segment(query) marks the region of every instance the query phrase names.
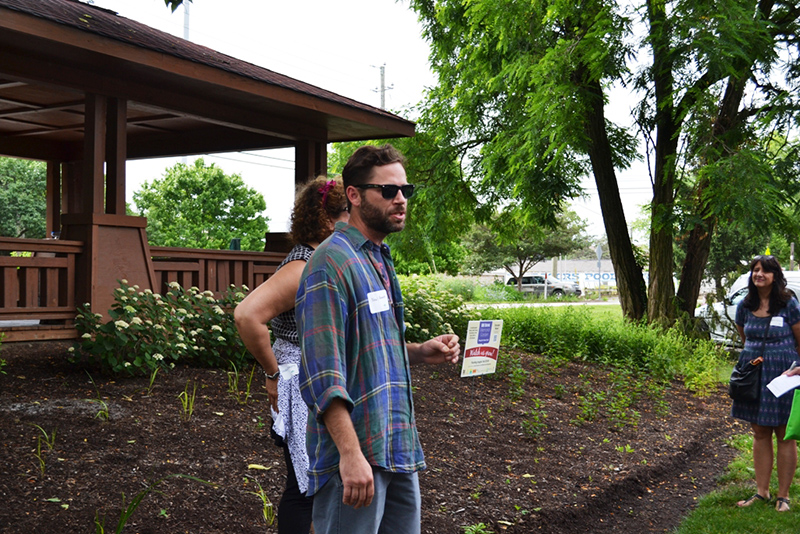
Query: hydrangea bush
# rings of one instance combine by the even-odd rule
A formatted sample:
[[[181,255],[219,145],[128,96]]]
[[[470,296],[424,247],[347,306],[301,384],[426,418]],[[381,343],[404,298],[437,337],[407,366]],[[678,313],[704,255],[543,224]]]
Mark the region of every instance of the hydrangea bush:
[[[154,369],[169,369],[178,362],[211,367],[228,367],[232,362],[240,368],[249,356],[235,328],[232,310],[244,297],[247,288],[230,287],[220,300],[209,291],[202,292],[196,287],[185,289],[176,282],[170,282],[168,292],[163,296],[148,289],[141,291],[137,285],[130,286],[126,280],[122,280],[114,293],[115,301],[109,313],[111,319],[104,323],[102,314],[92,313],[88,303],[78,309],[76,324],[80,337],[79,343],[69,349],[75,362],[87,360],[109,373],[135,375],[150,374]]]
[[[411,342],[423,342],[438,335],[450,333],[455,333],[464,338],[469,317],[465,308],[463,298],[444,288],[436,277],[411,275],[407,277],[399,277],[405,309],[406,341]]]

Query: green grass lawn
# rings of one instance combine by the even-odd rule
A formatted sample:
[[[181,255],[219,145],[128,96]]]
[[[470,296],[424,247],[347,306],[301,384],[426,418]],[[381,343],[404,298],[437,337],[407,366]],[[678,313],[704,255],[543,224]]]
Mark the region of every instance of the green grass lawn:
[[[755,491],[755,487],[752,457],[752,435],[736,435],[729,444],[740,451],[740,455],[731,463],[726,472],[719,479],[720,489],[704,497],[700,500],[696,509],[687,516],[677,530],[677,534],[725,534],[738,533],[761,534],[795,533],[800,531],[800,520],[797,516],[800,511],[800,478],[796,475],[790,490],[793,509],[787,513],[779,513],[775,511],[775,498],[777,487],[777,478],[774,472],[771,483],[771,492],[774,498],[768,503],[758,502],[747,508],[739,508],[734,505],[738,501],[750,497]]]

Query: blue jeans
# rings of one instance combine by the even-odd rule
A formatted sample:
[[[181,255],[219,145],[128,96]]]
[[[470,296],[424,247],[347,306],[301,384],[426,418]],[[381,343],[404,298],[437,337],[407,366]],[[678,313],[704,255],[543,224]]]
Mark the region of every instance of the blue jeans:
[[[373,467],[373,474],[375,494],[370,506],[357,509],[342,503],[343,493],[343,485],[339,473],[335,474],[313,497],[313,526],[316,534],[419,534],[421,529],[421,500],[417,473],[394,473]]]

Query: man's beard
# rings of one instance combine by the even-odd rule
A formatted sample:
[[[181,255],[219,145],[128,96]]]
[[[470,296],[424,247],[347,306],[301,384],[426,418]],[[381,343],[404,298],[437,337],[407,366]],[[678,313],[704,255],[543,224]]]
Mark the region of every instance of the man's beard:
[[[393,205],[385,211],[369,202],[366,198],[366,191],[361,194],[361,204],[360,209],[361,213],[361,217],[368,228],[385,235],[392,233],[401,231],[405,225],[405,219],[397,223],[393,223],[389,216],[398,211],[405,211],[405,209],[401,209]]]

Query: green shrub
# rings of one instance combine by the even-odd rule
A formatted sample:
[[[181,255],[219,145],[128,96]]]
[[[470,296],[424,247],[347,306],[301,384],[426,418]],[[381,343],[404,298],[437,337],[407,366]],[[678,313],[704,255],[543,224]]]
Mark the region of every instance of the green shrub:
[[[524,294],[518,291],[514,287],[503,284],[501,280],[494,280],[491,284],[485,285],[477,285],[474,290],[474,300],[481,302],[514,302],[524,300]]]
[[[441,282],[436,276],[400,276],[400,282],[405,308],[406,340],[410,342],[423,342],[438,335],[449,333],[455,333],[463,338],[469,318],[462,298],[441,287]]]
[[[102,370],[113,374],[148,375],[155,369],[169,369],[179,362],[202,366],[227,368],[231,362],[241,367],[248,355],[235,328],[232,311],[236,304],[242,300],[247,289],[240,290],[232,286],[221,299],[216,299],[210,291],[201,292],[196,288],[184,289],[176,282],[170,283],[168,292],[163,296],[149,290],[139,291],[138,286],[130,286],[124,279],[114,293],[115,301],[109,313],[112,319],[104,323],[100,314],[92,313],[87,303],[79,308],[75,326],[81,336],[79,342],[70,349],[72,362],[85,360],[100,366]]]
[[[710,341],[691,339],[674,329],[665,330],[654,326],[611,318],[597,319],[588,310],[578,307],[558,308],[545,308],[484,309],[476,313],[483,319],[503,319],[503,344],[560,359],[578,360],[646,373],[650,378],[660,382],[680,377],[688,388],[698,394],[710,394],[718,385],[717,370],[725,361],[724,353]]]

